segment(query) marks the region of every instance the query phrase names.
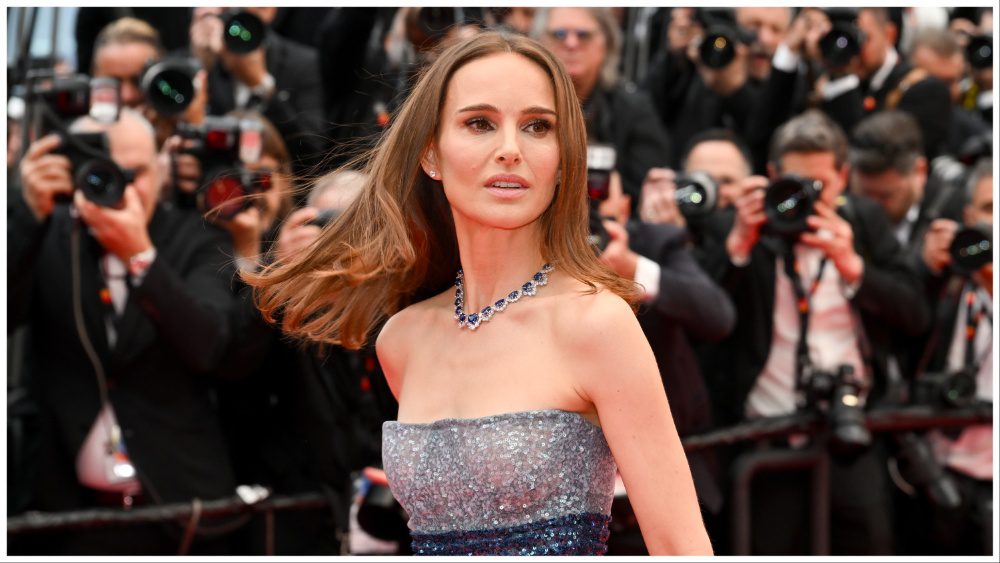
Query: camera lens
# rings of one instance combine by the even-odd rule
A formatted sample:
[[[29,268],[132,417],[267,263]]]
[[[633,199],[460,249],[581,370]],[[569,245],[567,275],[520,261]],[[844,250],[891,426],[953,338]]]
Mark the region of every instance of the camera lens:
[[[723,30],[716,29],[708,32],[699,44],[698,51],[700,59],[703,63],[710,68],[718,69],[725,67],[731,63],[735,57],[735,40],[730,33]]]
[[[971,274],[992,261],[992,242],[990,234],[975,228],[966,228],[958,232],[955,236],[950,247],[950,251],[953,261],[953,269],[960,273]]]
[[[702,172],[694,172],[681,176],[676,180],[675,200],[680,211],[685,217],[696,217],[708,214],[715,209],[718,191],[717,185],[710,176]]]
[[[846,66],[852,58],[860,53],[860,46],[856,32],[853,28],[841,23],[835,23],[830,31],[820,39],[819,45],[823,59],[829,66],[836,67]]]
[[[241,11],[234,14],[224,22],[223,35],[226,47],[231,53],[245,54],[253,51],[260,47],[264,39],[266,31],[263,23],[257,16],[245,11]]]
[[[194,96],[193,69],[185,68],[179,61],[164,61],[149,68],[142,78],[142,87],[150,103],[158,113],[168,116],[176,115],[184,111],[190,104]]]
[[[814,203],[818,196],[821,187],[819,182],[794,176],[787,176],[777,180],[769,186],[765,195],[764,205],[770,229],[778,234],[789,235],[796,235],[807,230],[806,218],[813,213]]]
[[[223,173],[216,174],[212,180],[205,185],[199,199],[202,212],[211,212],[217,214],[220,218],[228,220],[244,210],[249,206],[248,192],[239,176],[234,174]]]
[[[993,58],[992,47],[992,36],[972,36],[969,40],[966,50],[967,57],[971,66],[976,69],[982,69],[991,67]]]
[[[126,182],[123,174],[116,164],[110,161],[94,159],[84,162],[79,168],[76,174],[76,187],[82,191],[87,199],[96,204],[106,207],[116,206],[123,196]]]

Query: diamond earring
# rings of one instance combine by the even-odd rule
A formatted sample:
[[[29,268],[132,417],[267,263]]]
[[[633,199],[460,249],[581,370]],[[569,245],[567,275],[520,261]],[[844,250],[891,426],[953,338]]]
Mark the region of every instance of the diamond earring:
[[[437,172],[435,171],[429,171],[428,173],[430,177],[435,178],[437,177]]]

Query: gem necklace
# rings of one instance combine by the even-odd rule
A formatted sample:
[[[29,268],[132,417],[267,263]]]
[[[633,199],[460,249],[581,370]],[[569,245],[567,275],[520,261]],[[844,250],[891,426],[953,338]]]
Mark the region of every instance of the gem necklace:
[[[464,307],[463,272],[460,268],[456,277],[455,317],[458,321],[459,328],[467,327],[474,331],[481,323],[489,321],[496,313],[504,311],[508,305],[518,301],[522,296],[535,296],[538,287],[548,284],[548,274],[554,269],[550,263],[546,263],[532,278],[518,289],[511,292],[505,297],[498,300],[494,303],[485,307],[478,313],[465,314]]]

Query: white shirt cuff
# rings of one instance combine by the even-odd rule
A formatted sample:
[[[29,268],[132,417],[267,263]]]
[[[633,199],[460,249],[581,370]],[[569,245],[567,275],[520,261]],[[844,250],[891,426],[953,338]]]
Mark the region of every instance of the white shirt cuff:
[[[795,53],[784,43],[780,43],[776,49],[775,53],[772,59],[772,64],[773,68],[784,72],[791,73],[797,70],[801,57]]]
[[[252,273],[256,273],[259,268],[259,264],[254,260],[249,258],[241,257],[237,257],[236,262],[238,269],[242,272]]]
[[[989,108],[993,107],[993,91],[986,91],[978,94],[977,99],[977,107],[982,109]]]
[[[642,300],[645,302],[651,301],[658,297],[661,272],[661,268],[659,264],[654,261],[640,255],[637,261],[634,281],[643,288],[643,295]]]
[[[825,100],[829,101],[859,86],[861,81],[854,73],[834,80],[827,82],[822,89],[822,95]]]

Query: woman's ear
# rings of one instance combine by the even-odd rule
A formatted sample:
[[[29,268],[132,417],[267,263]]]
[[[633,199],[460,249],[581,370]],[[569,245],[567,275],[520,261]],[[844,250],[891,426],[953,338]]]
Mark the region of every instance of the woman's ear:
[[[425,150],[421,158],[421,167],[428,176],[435,180],[441,180],[441,173],[435,148],[433,145],[429,145]]]

